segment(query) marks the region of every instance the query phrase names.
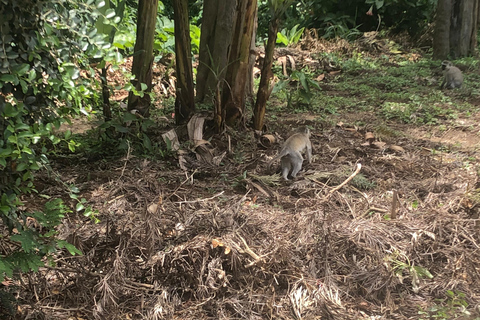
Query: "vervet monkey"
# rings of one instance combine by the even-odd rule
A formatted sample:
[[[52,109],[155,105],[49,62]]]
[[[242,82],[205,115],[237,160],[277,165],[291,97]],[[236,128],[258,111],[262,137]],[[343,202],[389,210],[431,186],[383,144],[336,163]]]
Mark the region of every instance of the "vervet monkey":
[[[286,180],[288,180],[288,175],[291,170],[291,175],[294,179],[300,170],[301,170],[303,161],[302,153],[306,150],[306,157],[309,163],[311,163],[312,153],[312,148],[310,138],[309,140],[311,134],[309,129],[306,127],[301,127],[297,132],[289,137],[285,142],[281,150],[278,155],[273,158],[268,164],[268,168],[270,171],[271,164],[276,160],[281,159],[282,177]]]
[[[442,83],[441,85],[441,89],[443,89],[445,85],[447,89],[461,88],[463,81],[463,75],[460,69],[454,66],[453,65],[450,61],[444,60],[442,63],[442,68],[444,74],[444,78]]]

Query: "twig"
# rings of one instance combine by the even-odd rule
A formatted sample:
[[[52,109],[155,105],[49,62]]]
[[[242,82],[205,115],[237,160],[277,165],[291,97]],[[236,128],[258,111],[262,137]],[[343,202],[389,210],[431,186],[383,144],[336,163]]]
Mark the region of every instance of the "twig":
[[[342,183],[336,187],[334,189],[330,190],[329,195],[333,194],[334,192],[339,190],[340,189],[356,176],[360,171],[361,169],[361,163],[357,163],[357,167],[354,173],[349,177]]]
[[[122,170],[120,177],[117,179],[120,180],[122,178],[126,169],[126,167],[130,157],[131,148],[129,140],[127,140],[127,144],[128,146],[126,159],[123,167]]]
[[[183,201],[175,202],[175,204],[195,203],[202,202],[214,199],[214,198],[218,197],[224,193],[224,191],[222,191],[209,198],[200,199],[188,201]]]
[[[250,264],[245,265],[245,268],[247,268],[251,267],[257,263],[264,260],[263,259],[264,256],[261,257],[251,250],[243,237],[237,234],[237,235],[242,241],[245,248],[243,251],[249,255],[255,260],[249,263]]]

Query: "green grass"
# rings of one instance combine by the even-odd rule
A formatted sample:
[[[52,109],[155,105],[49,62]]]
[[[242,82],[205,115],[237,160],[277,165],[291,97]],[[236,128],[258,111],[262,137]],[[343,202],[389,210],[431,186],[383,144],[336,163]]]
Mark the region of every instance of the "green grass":
[[[274,93],[274,97],[283,103],[276,105],[272,111],[297,113],[308,112],[315,112],[321,117],[338,114],[342,111],[354,111],[373,112],[380,119],[402,123],[436,124],[458,118],[462,113],[468,115],[476,111],[476,107],[467,101],[480,97],[480,74],[476,71],[480,62],[471,58],[466,58],[453,62],[464,70],[465,84],[461,89],[443,91],[439,89],[442,75],[439,61],[423,58],[416,62],[412,61],[401,55],[375,58],[367,57],[360,53],[354,53],[351,58],[346,58],[339,54],[331,53],[318,54],[319,59],[341,68],[342,72],[335,76],[327,76],[325,80],[319,83],[324,89],[319,90],[311,85],[309,101],[304,101],[298,92],[298,86],[284,86]],[[304,75],[310,79],[314,79],[317,75],[307,70]]]

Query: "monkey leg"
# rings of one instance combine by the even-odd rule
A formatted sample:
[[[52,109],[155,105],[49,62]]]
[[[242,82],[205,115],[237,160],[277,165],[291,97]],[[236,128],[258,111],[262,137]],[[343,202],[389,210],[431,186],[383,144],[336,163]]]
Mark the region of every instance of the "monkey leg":
[[[293,167],[291,176],[295,178],[297,174],[301,169],[302,167],[303,159],[302,155],[298,152],[296,153],[290,154],[291,162]]]
[[[288,175],[291,170],[292,166],[290,156],[288,155],[281,158],[282,176],[285,180],[288,180]]]

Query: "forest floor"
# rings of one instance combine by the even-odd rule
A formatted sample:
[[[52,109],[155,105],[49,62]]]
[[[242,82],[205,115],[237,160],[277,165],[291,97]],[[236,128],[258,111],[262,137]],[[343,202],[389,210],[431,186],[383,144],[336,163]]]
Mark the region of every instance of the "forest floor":
[[[39,175],[36,185],[39,193],[25,200],[27,209],[40,209],[46,197],[61,197],[74,208],[76,202],[64,194],[67,185],[76,185],[78,192],[98,213],[98,224],[79,213],[68,214],[58,233],[83,252],[83,256],[58,255],[55,263],[38,273],[26,275],[23,282],[12,286],[20,302],[17,313],[20,319],[97,319],[480,319],[480,214],[479,147],[480,119],[478,91],[473,82],[479,76],[477,71],[465,67],[466,87],[452,91],[439,91],[440,66],[411,62],[412,53],[396,54],[396,61],[383,64],[399,87],[390,86],[387,80],[376,82],[382,71],[372,71],[371,67],[325,71],[319,81],[321,90],[306,104],[296,100],[289,106],[287,97],[277,93],[268,104],[266,131],[275,138],[271,141],[249,129],[228,129],[222,135],[212,135],[206,127],[203,143],[195,145],[181,144],[181,152],[168,152],[159,157],[141,156],[130,149],[120,157],[109,156],[109,150],[58,154],[52,158],[52,173]],[[312,130],[313,162],[304,166],[296,180],[285,181],[268,171],[266,165],[292,131],[305,124]],[[157,129],[149,135],[153,143],[162,144],[161,135],[175,126],[169,116],[162,116]],[[410,62],[416,76],[400,72],[404,61]],[[92,130],[85,139],[95,140],[98,130]],[[386,52],[381,52],[367,61],[379,61]],[[407,114],[410,104],[416,107]]]

